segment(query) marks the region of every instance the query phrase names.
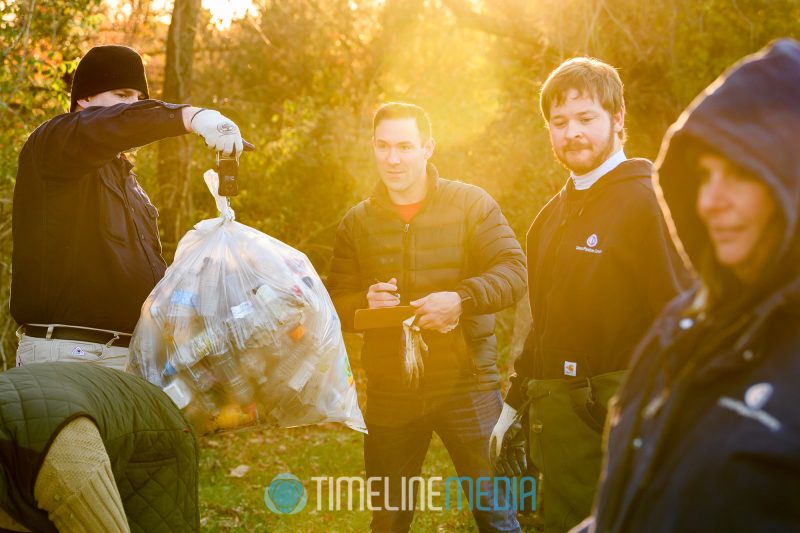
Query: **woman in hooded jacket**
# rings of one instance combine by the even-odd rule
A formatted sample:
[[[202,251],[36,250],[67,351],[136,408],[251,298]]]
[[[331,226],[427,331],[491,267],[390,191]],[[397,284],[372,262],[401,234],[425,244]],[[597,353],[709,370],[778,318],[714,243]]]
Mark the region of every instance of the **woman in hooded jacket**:
[[[667,133],[659,156],[657,182],[673,235],[697,274],[698,285],[669,304],[638,348],[628,379],[609,406],[606,455],[593,515],[575,529],[589,531],[800,531],[800,228],[800,44],[784,39],[733,66],[694,101]]]

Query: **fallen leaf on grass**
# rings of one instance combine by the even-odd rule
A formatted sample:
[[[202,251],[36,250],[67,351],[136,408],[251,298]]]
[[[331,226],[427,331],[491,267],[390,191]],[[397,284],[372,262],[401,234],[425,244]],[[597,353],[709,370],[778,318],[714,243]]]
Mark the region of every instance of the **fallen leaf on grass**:
[[[230,477],[241,478],[250,470],[250,466],[242,464],[232,469],[229,474]]]
[[[257,434],[248,439],[248,444],[255,445],[260,445],[264,443],[264,439],[263,435],[259,435]]]
[[[240,521],[238,518],[223,518],[219,520],[219,526],[225,530],[234,530],[239,529]]]

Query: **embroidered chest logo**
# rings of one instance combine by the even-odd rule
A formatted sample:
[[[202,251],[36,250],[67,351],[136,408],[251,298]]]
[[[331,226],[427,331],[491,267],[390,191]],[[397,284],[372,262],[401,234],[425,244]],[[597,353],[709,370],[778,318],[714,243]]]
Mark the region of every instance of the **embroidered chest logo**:
[[[744,395],[744,402],[727,396],[719,398],[717,402],[718,406],[731,410],[739,415],[750,419],[760,423],[773,432],[781,430],[781,423],[773,416],[762,409],[773,395],[774,389],[771,383],[762,382],[750,386],[746,391]]]
[[[585,240],[586,246],[580,245],[576,246],[576,251],[580,251],[585,252],[596,254],[602,254],[603,250],[597,248],[599,241],[597,234],[593,233]]]
[[[770,398],[773,392],[773,388],[771,384],[767,383],[758,383],[748,388],[744,396],[746,405],[752,409],[758,410],[762,408]]]

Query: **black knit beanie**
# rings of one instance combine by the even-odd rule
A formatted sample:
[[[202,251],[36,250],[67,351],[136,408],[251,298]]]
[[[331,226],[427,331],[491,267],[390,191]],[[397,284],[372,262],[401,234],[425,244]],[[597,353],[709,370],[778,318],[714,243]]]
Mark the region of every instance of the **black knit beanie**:
[[[73,79],[71,94],[71,106],[70,111],[74,111],[78,100],[112,90],[119,89],[136,89],[142,92],[146,98],[150,98],[144,66],[141,57],[136,51],[126,46],[112,45],[94,47],[80,60]]]

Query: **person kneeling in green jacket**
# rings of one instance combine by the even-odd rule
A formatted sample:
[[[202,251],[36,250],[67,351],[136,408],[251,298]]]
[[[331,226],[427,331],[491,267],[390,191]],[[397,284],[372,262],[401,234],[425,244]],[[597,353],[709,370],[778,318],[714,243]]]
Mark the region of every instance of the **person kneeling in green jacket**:
[[[126,532],[131,530],[166,531],[199,531],[197,442],[189,424],[166,394],[141,378],[97,365],[78,365],[62,362],[49,362],[11,369],[0,376],[0,529],[16,531]]]

